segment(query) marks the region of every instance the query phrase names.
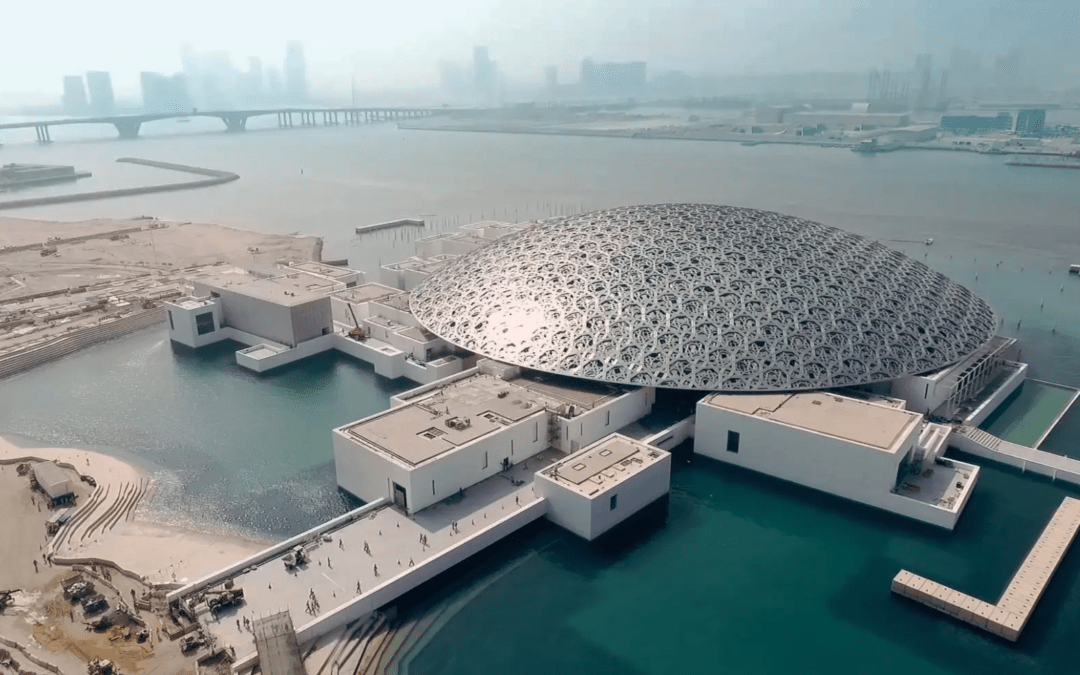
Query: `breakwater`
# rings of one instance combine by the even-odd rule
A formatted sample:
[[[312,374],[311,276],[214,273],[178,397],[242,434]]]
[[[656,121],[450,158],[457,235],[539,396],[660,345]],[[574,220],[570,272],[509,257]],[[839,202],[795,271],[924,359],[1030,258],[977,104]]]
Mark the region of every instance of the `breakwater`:
[[[131,188],[126,188],[13,200],[0,201],[0,210],[94,200],[209,187],[237,180],[241,177],[234,173],[205,168],[134,158],[118,158],[117,162],[135,164],[203,176],[203,179],[176,183],[169,183]]]
[[[56,359],[92,345],[162,323],[165,319],[165,308],[158,307],[147,311],[142,311],[90,328],[74,331],[70,334],[52,339],[44,343],[33,344],[5,355],[0,360],[0,379],[4,378]]]

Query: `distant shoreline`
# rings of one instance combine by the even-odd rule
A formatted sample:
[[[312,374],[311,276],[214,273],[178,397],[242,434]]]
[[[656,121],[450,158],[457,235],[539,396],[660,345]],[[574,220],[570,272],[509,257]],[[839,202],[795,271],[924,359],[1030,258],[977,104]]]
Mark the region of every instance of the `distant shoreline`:
[[[205,176],[202,180],[128,188],[13,200],[0,201],[0,210],[113,198],[179,190],[203,188],[238,180],[240,176],[234,173],[210,169],[135,158],[118,158],[116,162],[129,163]]]

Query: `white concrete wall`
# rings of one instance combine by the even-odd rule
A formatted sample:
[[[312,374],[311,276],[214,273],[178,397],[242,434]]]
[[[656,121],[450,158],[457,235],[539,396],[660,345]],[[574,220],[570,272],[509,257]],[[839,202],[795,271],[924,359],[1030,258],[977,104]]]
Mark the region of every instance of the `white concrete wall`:
[[[562,527],[588,540],[593,540],[661,497],[670,490],[671,455],[663,451],[663,456],[653,464],[592,495],[585,495],[542,473],[537,473],[534,480],[536,492],[548,501],[547,518]],[[588,451],[587,449],[560,461],[565,464],[572,462],[574,457]],[[615,509],[610,508],[612,496],[617,496]]]
[[[918,427],[913,428],[897,453],[890,453],[774,422],[767,419],[741,414],[699,403],[697,407],[697,425],[694,448],[695,453],[877,507],[888,509],[889,493],[895,486],[900,461],[913,447],[917,440]],[[733,453],[726,450],[728,430],[740,433],[739,453]]]
[[[974,465],[956,460],[948,460],[957,468],[970,471],[971,477],[967,482],[964,490],[958,503],[954,504],[953,509],[948,509],[932,504],[916,500],[899,493],[891,493],[887,495],[882,508],[898,514],[951,530],[955,528],[956,524],[974,489],[978,479],[979,467]]]
[[[408,467],[381,453],[375,451],[349,436],[340,428],[334,430],[332,434],[336,477],[338,486],[365,502],[370,502],[383,497],[392,502],[391,480],[406,488],[410,508],[413,496],[410,487]]]
[[[334,334],[330,334],[305,341],[293,348],[285,349],[272,356],[257,359],[251,357],[239,350],[235,354],[237,363],[241,366],[257,372],[263,372],[333,349],[336,343]]]
[[[689,438],[694,438],[696,427],[696,416],[692,415],[691,416],[679,422],[664,430],[645,438],[642,442],[664,450],[669,451]]]
[[[405,593],[415,588],[544,515],[547,504],[541,499],[526,505],[507,516],[496,521],[489,527],[462,539],[454,545],[393,577],[373,589],[329,612],[311,620],[297,629],[297,642],[303,644],[318,636],[327,634],[388,604]],[[254,665],[258,655],[252,653],[233,664],[234,673]]]
[[[603,492],[591,500],[590,539],[594,539],[666,494],[670,488],[671,455],[665,452],[655,463],[624,479],[617,485]],[[610,509],[610,501],[613,496],[617,496],[616,509]]]
[[[649,413],[655,398],[655,390],[649,386],[629,392],[613,400],[581,413],[570,419],[561,418],[559,422],[560,432],[558,437],[553,444],[564,453],[575,452],[637,420]]]
[[[947,372],[937,381],[928,377],[913,375],[909,375],[893,380],[889,396],[904,400],[907,404],[907,409],[925,414],[934,410],[947,401],[951,393],[946,386],[939,386],[947,377]]]
[[[163,304],[166,310],[166,320],[169,324],[169,336],[171,340],[193,348],[197,348],[227,339],[228,334],[220,329],[223,323],[223,314],[220,300],[215,300],[209,305],[191,309],[167,302]],[[198,334],[196,326],[196,317],[210,311],[213,316],[214,331],[202,335]],[[168,319],[171,314],[171,323]]]
[[[548,411],[540,410],[510,426],[498,430],[436,458],[420,464],[410,471],[409,512],[419,511],[502,471],[502,461],[507,457],[513,465],[537,454],[548,448],[547,437]]]
[[[376,339],[369,339],[362,341],[353,340],[340,333],[335,333],[335,348],[343,352],[373,365],[376,373],[391,379],[395,379],[404,375],[405,354],[391,345]]]
[[[208,295],[212,291],[219,294],[223,310],[224,325],[276,342],[292,346],[295,342],[292,327],[291,311],[289,307],[264,300],[240,294],[228,288],[219,288],[203,285],[196,279],[195,286],[200,295]]]
[[[294,340],[298,344],[333,332],[333,324],[330,297],[324,297],[304,303],[292,306],[290,310],[290,316]]]

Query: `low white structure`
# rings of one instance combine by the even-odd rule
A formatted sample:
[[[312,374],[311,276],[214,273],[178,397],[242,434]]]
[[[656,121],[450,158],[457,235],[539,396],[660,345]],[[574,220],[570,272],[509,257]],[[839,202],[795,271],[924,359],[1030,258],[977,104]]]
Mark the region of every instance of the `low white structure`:
[[[922,412],[949,419],[960,413],[965,403],[970,402],[999,378],[1019,372],[1010,392],[1022,382],[1027,366],[1013,361],[1017,352],[1017,342],[1015,338],[996,336],[985,345],[957,363],[935,371],[919,375],[907,375],[881,384],[865,387],[871,391],[904,400],[910,410]]]
[[[169,334],[172,341],[194,348],[205,346],[227,338],[220,330],[225,327],[221,303],[216,299],[209,296],[201,297],[185,296],[165,303],[169,326]]]
[[[385,498],[412,514],[550,448],[573,453],[649,413],[656,393],[650,388],[626,388],[534,375],[523,376],[518,368],[483,360],[479,366],[460,375],[396,397],[391,409],[333,430],[336,474],[339,486],[365,502]]]
[[[548,503],[546,518],[588,540],[593,540],[669,492],[671,459],[670,453],[618,434],[612,434],[536,473],[534,488]]]
[[[250,370],[264,372],[334,348],[373,365],[377,373],[392,380],[403,376],[425,385],[457,373],[475,363],[475,359],[456,355],[450,345],[422,327],[409,310],[409,295],[396,288],[363,282],[362,272],[311,262],[300,262],[277,268],[228,269],[213,275],[191,280],[191,295],[164,302],[168,317],[170,340],[196,349],[223,340],[235,340],[247,346],[236,352],[236,363]]]
[[[950,428],[925,422],[921,414],[905,410],[903,401],[888,399],[862,400],[826,392],[793,394],[732,395],[714,394],[697,403],[695,447],[696,453],[949,529],[953,528],[977,481],[978,467],[958,461],[941,459]]]
[[[40,462],[33,465],[31,469],[34,478],[41,490],[52,500],[58,500],[74,493],[71,481],[67,473],[59,466],[52,462]]]

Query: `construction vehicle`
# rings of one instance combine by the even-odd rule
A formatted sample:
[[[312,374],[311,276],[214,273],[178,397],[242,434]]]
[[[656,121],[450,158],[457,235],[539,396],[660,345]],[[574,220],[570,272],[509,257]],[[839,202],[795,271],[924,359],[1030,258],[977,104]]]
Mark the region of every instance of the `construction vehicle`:
[[[21,589],[15,589],[11,590],[6,590],[0,591],[0,613],[2,613],[5,608],[13,603],[13,594],[17,593]]]
[[[232,606],[241,604],[244,597],[244,593],[242,588],[238,588],[219,591],[208,591],[206,600],[208,608],[212,615],[216,616],[217,613]]]
[[[86,597],[81,602],[81,604],[84,614],[89,615],[97,612],[102,611],[108,607],[108,603],[105,597],[99,593],[94,593]]]
[[[349,338],[359,341],[368,338],[368,332],[366,328],[361,327],[356,317],[351,303],[345,302],[354,324],[354,328],[349,330],[348,335]]]
[[[194,650],[208,642],[206,636],[201,633],[195,633],[197,634],[185,636],[181,643],[181,651],[184,653]]]
[[[87,668],[88,675],[120,675],[120,671],[115,664],[108,660],[100,659],[95,658],[88,663]]]
[[[94,586],[92,582],[86,581],[80,579],[63,590],[65,597],[71,600],[76,601],[80,600],[94,592]]]
[[[303,546],[298,545],[283,557],[283,561],[286,569],[294,569],[309,562],[310,558],[306,550]]]

